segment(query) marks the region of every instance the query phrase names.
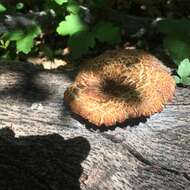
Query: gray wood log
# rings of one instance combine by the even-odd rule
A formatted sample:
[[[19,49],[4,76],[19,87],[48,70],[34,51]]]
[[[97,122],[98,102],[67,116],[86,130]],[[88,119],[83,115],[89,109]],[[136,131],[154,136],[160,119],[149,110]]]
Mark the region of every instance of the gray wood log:
[[[41,71],[26,63],[7,63],[1,62],[0,65],[0,173],[0,190],[28,190],[32,189],[39,190],[43,189],[50,190],[77,189],[88,190],[128,190],[135,189],[140,190],[148,189],[175,190],[190,189],[190,96],[190,89],[184,88],[177,88],[175,96],[173,101],[167,105],[163,112],[146,119],[132,120],[114,128],[98,129],[72,114],[64,103],[63,98],[64,91],[73,79],[74,71]]]

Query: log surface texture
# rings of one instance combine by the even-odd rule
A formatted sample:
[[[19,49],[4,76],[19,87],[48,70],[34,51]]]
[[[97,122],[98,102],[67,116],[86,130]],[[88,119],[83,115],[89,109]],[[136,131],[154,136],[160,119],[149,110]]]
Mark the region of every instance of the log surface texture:
[[[190,189],[190,89],[186,88],[177,88],[173,101],[167,105],[163,112],[154,115],[147,119],[131,120],[119,127],[98,129],[70,112],[63,100],[63,95],[66,88],[72,82],[75,71],[42,71],[35,68],[31,65],[27,63],[7,63],[1,62],[0,65],[0,179],[0,190],[62,190],[66,189],[79,190],[143,190],[147,189],[164,190],[177,190]]]

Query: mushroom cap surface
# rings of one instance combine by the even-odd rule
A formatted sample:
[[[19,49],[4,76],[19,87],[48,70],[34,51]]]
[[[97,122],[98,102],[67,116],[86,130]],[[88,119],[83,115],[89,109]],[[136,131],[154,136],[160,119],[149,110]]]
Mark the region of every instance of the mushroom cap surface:
[[[121,123],[130,118],[136,118],[144,116],[146,117],[163,110],[165,104],[172,99],[175,89],[175,82],[168,70],[158,59],[142,50],[127,50],[118,50],[108,51],[97,57],[89,60],[84,63],[73,84],[68,87],[64,94],[64,100],[70,107],[73,112],[81,116],[97,126],[111,126],[117,123]]]

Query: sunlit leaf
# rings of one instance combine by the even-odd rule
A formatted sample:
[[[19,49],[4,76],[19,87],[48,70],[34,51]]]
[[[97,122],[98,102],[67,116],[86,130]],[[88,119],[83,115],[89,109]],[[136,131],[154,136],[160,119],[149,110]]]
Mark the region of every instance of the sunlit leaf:
[[[181,82],[181,80],[178,76],[174,76],[174,77],[176,84],[182,83]]]
[[[187,78],[182,79],[182,83],[185,85],[190,85],[190,77],[185,77]]]
[[[8,32],[4,35],[4,39],[8,41],[16,41],[16,47],[18,52],[29,53],[34,44],[34,38],[38,36],[41,32],[41,30],[39,26],[38,25],[34,25],[27,30],[28,31],[17,30]]]
[[[34,28],[31,28],[30,32],[26,34],[23,38],[16,41],[16,45],[17,49],[18,52],[22,52],[26,54],[30,52],[34,44],[34,38],[38,36],[41,32],[41,30],[39,26],[35,25],[35,26],[32,27]]]
[[[58,34],[63,35],[61,36],[72,35],[81,31],[84,31],[86,28],[86,26],[81,19],[79,15],[71,14],[65,17],[65,21],[60,22],[59,25],[56,30]]]
[[[1,3],[0,4],[0,13],[3,12],[5,12],[7,10],[5,6]]]
[[[178,67],[177,73],[181,78],[185,78],[189,76],[190,76],[190,63],[189,59],[184,59],[180,64]]]
[[[67,0],[54,0],[57,4],[62,5],[63,3],[67,3],[69,1]]]
[[[26,54],[30,52],[32,47],[33,47],[33,36],[31,35],[27,35],[21,39],[17,41],[16,42],[17,51],[20,52],[22,52]]]

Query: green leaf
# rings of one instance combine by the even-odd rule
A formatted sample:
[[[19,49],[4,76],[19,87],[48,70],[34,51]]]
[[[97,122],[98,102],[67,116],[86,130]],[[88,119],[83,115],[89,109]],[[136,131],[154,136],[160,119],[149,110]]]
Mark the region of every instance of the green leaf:
[[[15,41],[20,39],[24,37],[24,31],[19,29],[17,30],[16,30],[8,32],[5,33],[3,38],[11,41]]]
[[[179,65],[181,60],[185,59],[186,58],[190,58],[190,36],[189,38],[190,30],[190,20],[186,19],[174,20],[170,20],[166,19],[168,20],[162,20],[158,22],[158,29],[163,33],[167,35],[165,39],[164,40],[164,46],[169,52],[172,58],[177,65]]]
[[[86,53],[89,49],[89,48],[93,48],[95,45],[95,41],[94,37],[91,33],[87,31],[83,31],[83,32],[78,33],[70,37],[69,42],[68,40],[68,45],[71,52],[71,54],[73,58],[77,58]]]
[[[31,50],[34,44],[34,38],[38,36],[41,32],[41,30],[39,26],[38,25],[34,25],[29,31],[23,38],[16,41],[16,45],[17,49],[18,52],[22,52],[26,54],[28,54]]]
[[[61,36],[72,35],[81,31],[83,31],[87,29],[86,25],[83,23],[80,17],[80,16],[72,14],[69,15],[65,17],[65,21],[60,22],[59,25],[56,30],[58,34],[63,35]]]
[[[63,3],[67,3],[69,1],[67,0],[54,0],[57,4],[62,5]]]
[[[24,7],[24,3],[20,2],[16,4],[16,9],[19,10],[23,9]]]
[[[176,83],[177,84],[181,83],[181,79],[177,76],[175,74],[174,78]]]
[[[7,41],[5,41],[4,45],[5,49],[9,46],[10,42],[8,39]]]
[[[1,3],[0,4],[0,13],[3,12],[5,12],[7,10],[5,6]]]
[[[68,3],[66,8],[69,13],[71,13],[78,14],[80,11],[80,6],[76,1],[72,0],[70,0]]]
[[[31,49],[33,46],[33,41],[34,37],[31,35],[26,35],[25,37],[17,41],[16,42],[17,51],[20,52],[24,52],[22,53],[28,54],[31,50]]]
[[[187,77],[183,79],[182,82],[184,85],[190,85],[190,77]]]
[[[110,44],[115,44],[120,42],[121,40],[120,29],[117,27],[112,25],[114,24],[107,22],[101,22],[99,23],[94,27],[92,32],[93,32],[95,37],[101,42],[106,42]]]
[[[175,63],[178,65],[179,65],[180,61],[186,58],[190,58],[190,41],[189,37],[177,37],[169,36],[165,38],[163,43],[164,47],[164,48],[168,50],[170,55]]]
[[[7,49],[8,45],[9,47],[10,41],[9,40],[5,41],[4,40],[0,40],[0,47],[4,49]]]
[[[17,30],[8,32],[4,35],[4,39],[11,41],[16,41],[16,47],[18,52],[22,52],[27,54],[28,53],[30,52],[32,47],[33,47],[34,42],[34,38],[38,36],[41,32],[41,30],[39,26],[34,24],[28,31]]]
[[[162,20],[157,23],[158,28],[162,33],[172,35],[186,34],[190,32],[190,20],[186,19],[175,20],[171,20],[167,19],[168,20]]]
[[[190,63],[189,59],[184,59],[180,64],[178,67],[177,73],[182,79],[187,77],[190,76]]]

